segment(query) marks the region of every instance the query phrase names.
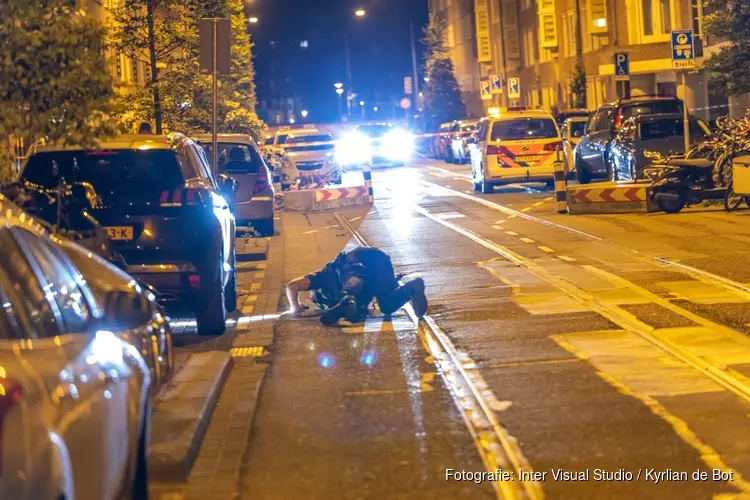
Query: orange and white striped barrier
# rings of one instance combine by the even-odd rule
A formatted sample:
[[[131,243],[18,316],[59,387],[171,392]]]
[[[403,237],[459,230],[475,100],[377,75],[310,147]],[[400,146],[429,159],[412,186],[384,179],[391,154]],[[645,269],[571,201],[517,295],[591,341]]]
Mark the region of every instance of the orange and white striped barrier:
[[[650,184],[636,183],[601,182],[583,185],[567,186],[566,195],[570,214],[603,213],[651,212],[659,209],[650,201]]]
[[[316,201],[323,201],[336,200],[359,197],[360,196],[368,196],[368,189],[363,186],[358,186],[354,187],[337,188],[327,189],[314,189]]]

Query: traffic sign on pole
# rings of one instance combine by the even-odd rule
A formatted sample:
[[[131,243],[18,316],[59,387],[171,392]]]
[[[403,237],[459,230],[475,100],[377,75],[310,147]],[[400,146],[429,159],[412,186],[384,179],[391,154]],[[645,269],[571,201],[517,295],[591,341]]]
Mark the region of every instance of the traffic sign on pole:
[[[674,69],[687,69],[694,68],[696,64],[695,59],[693,29],[686,29],[682,30],[675,30],[671,32],[672,65]]]
[[[503,94],[502,84],[502,80],[501,75],[497,74],[490,74],[491,90],[491,94]]]
[[[625,81],[630,79],[629,58],[629,54],[626,52],[618,52],[614,54],[615,80],[625,80]]]
[[[508,89],[508,98],[512,99],[516,99],[520,98],[520,79],[517,77],[511,77],[507,79]]]
[[[482,100],[492,100],[491,83],[489,78],[482,78],[480,81],[480,96]]]

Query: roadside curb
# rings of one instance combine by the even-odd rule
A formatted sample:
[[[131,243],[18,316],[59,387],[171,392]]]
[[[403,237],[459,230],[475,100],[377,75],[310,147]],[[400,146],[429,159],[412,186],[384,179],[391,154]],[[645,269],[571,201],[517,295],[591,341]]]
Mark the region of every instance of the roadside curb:
[[[169,386],[155,405],[151,422],[151,444],[149,448],[149,468],[152,475],[158,476],[160,481],[175,482],[181,483],[186,481],[200,449],[218,399],[234,364],[232,357],[227,351],[208,351],[197,353],[191,353],[185,364],[171,381]]]
[[[258,261],[263,261],[267,259],[270,245],[269,242],[269,238],[241,238],[237,238],[236,256],[237,262]]]

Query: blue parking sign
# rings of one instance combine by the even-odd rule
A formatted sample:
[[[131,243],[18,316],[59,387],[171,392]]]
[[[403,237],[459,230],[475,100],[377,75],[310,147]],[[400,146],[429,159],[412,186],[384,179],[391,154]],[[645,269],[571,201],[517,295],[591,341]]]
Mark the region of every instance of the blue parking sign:
[[[629,80],[630,71],[629,70],[629,54],[626,52],[618,52],[614,54],[615,78],[617,80]]]
[[[683,69],[695,67],[694,41],[692,28],[683,30],[674,30],[671,34],[671,43],[673,68],[678,69]]]
[[[503,90],[502,89],[502,80],[501,75],[497,74],[490,74],[491,90],[491,94],[502,94]]]

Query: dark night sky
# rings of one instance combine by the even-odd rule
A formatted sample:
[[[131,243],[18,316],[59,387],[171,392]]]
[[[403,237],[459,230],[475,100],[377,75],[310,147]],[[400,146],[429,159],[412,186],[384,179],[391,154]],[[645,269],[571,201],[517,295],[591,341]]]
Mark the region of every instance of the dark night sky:
[[[400,98],[403,93],[403,77],[411,74],[411,56],[409,40],[409,21],[414,21],[416,39],[421,38],[421,28],[427,18],[427,0],[250,0],[250,13],[259,17],[260,22],[251,29],[256,45],[254,49],[259,100],[267,98],[264,83],[269,79],[271,63],[283,68],[290,75],[293,88],[302,97],[304,106],[310,111],[310,119],[314,121],[332,121],[336,119],[338,97],[334,91],[333,82],[346,80],[344,48],[344,33],[348,28],[352,65],[353,87],[359,98],[367,101],[369,110],[379,97],[380,118],[390,118],[390,98]],[[284,51],[270,49],[271,40],[281,42],[286,41],[293,50],[296,61],[284,56]],[[354,11],[358,6],[368,11],[365,18],[355,18]],[[300,40],[308,40],[309,47],[304,53],[299,48]],[[422,50],[418,44],[418,58]]]

